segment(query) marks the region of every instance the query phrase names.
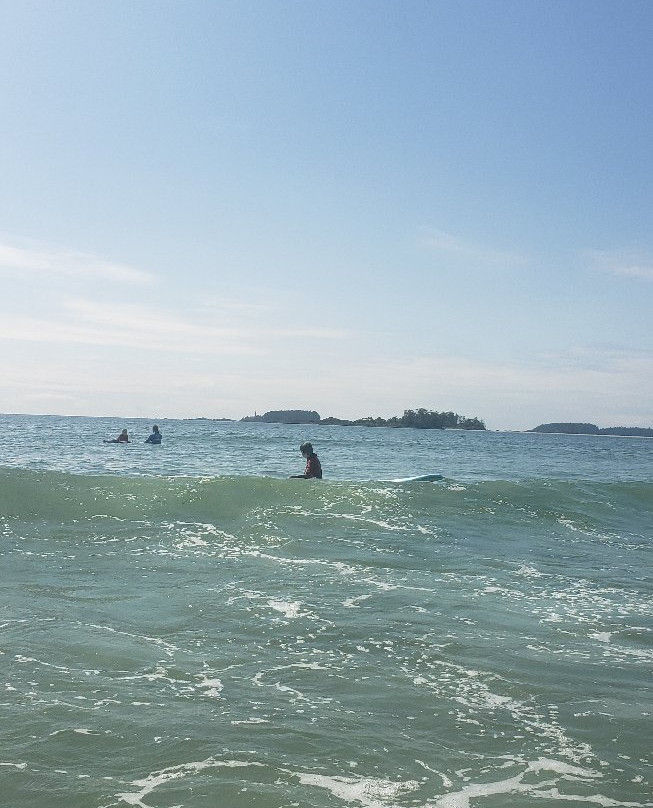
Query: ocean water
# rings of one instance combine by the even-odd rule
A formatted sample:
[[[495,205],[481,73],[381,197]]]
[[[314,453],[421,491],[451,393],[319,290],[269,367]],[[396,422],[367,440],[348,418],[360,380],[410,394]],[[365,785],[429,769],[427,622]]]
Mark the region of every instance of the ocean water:
[[[650,579],[653,526],[653,440],[607,437],[292,426],[194,421],[161,421],[163,446],[144,445],[151,421],[0,415],[0,522],[2,557],[0,632],[0,804],[9,808],[214,808],[398,808],[556,808],[653,806],[653,593]],[[326,474],[322,482],[286,479],[304,468],[298,445],[312,439]],[[392,483],[389,479],[428,473],[443,474],[436,483]],[[103,444],[125,426],[135,440],[130,445]]]

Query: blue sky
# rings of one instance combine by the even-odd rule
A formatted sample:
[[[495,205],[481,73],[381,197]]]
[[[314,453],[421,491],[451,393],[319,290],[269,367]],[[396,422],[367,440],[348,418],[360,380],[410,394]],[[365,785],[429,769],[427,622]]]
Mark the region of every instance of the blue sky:
[[[315,408],[324,416],[394,415],[418,406],[479,417],[492,429],[524,429],[546,421],[593,421],[601,426],[653,424],[653,115],[653,4],[647,0],[373,1],[138,1],[5,0],[0,7],[0,181],[0,373],[0,411],[153,417],[233,417],[280,408]]]

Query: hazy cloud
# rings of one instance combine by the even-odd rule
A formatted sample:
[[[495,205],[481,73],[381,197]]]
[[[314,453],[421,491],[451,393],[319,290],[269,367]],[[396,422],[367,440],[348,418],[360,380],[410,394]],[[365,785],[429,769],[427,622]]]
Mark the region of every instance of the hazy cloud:
[[[422,246],[432,251],[443,252],[470,260],[487,262],[497,264],[522,265],[526,263],[526,257],[515,252],[496,250],[492,248],[462,239],[452,234],[439,229],[425,228],[422,232],[420,242]]]
[[[176,353],[211,354],[231,354],[260,353],[241,332],[192,323],[172,315],[152,311],[146,307],[131,305],[110,305],[78,300],[65,303],[61,318],[5,317],[0,324],[0,338],[19,341],[125,347],[143,350],[155,350]]]
[[[19,247],[0,241],[0,272],[19,274],[37,274],[55,276],[66,276],[85,279],[104,279],[122,283],[145,284],[152,282],[155,278],[152,274],[126,265],[110,262],[93,255],[76,251],[45,250]]]
[[[55,313],[43,317],[8,314],[0,322],[0,339],[38,343],[78,344],[122,347],[198,355],[266,355],[272,341],[290,339],[340,340],[348,336],[348,332],[320,327],[304,327],[276,329],[268,327],[257,327],[250,322],[244,322],[238,327],[216,325],[211,321],[192,319],[164,309],[155,309],[148,305],[125,303],[100,302],[84,298],[70,297],[58,302]]]
[[[622,277],[628,277],[646,280],[653,280],[653,257],[640,252],[622,250],[606,251],[595,250],[586,252],[586,256],[589,260],[594,270]]]

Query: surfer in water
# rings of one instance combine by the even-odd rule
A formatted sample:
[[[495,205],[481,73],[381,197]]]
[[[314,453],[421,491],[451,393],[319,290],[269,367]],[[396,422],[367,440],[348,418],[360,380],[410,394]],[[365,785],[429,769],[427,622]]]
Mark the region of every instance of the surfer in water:
[[[162,440],[162,435],[157,424],[152,427],[152,432],[145,441],[146,443],[155,444],[161,444]]]
[[[110,440],[105,440],[104,443],[125,443],[129,442],[128,432],[125,427],[117,438]]]
[[[313,478],[322,479],[322,471],[321,464],[317,455],[314,451],[311,442],[305,442],[301,444],[300,449],[301,454],[306,458],[306,465],[304,473],[300,475],[292,475],[292,478],[301,478],[308,479]]]

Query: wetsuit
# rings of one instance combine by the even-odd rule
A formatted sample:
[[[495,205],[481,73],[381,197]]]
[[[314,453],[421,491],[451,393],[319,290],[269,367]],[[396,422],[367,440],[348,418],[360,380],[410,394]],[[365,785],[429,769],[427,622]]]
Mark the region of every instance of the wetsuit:
[[[162,436],[160,432],[153,432],[145,441],[152,444],[161,444],[162,440]]]
[[[304,475],[305,478],[315,478],[322,479],[322,468],[317,454],[308,455]]]

